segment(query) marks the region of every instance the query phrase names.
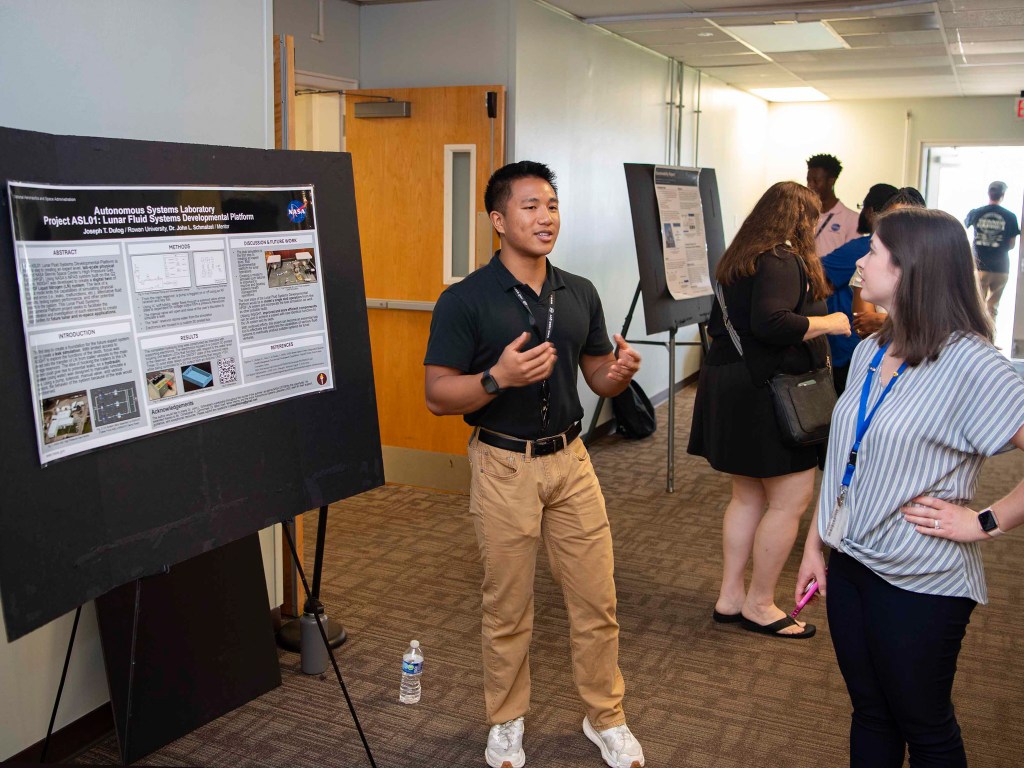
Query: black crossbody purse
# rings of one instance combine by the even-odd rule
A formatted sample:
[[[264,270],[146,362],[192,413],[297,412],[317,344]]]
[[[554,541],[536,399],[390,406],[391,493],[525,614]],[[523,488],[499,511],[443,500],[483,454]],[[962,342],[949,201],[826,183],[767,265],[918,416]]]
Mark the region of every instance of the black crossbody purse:
[[[831,358],[827,355],[825,367],[798,374],[776,373],[767,382],[770,391],[777,423],[783,443],[791,447],[813,446],[826,442],[828,438],[832,415],[837,399],[832,376]],[[744,356],[739,336],[730,322],[721,286],[715,283],[715,293],[722,311],[724,323],[739,354]],[[806,292],[806,277],[802,264],[797,256],[802,288],[801,299],[795,311],[799,313],[803,308]]]

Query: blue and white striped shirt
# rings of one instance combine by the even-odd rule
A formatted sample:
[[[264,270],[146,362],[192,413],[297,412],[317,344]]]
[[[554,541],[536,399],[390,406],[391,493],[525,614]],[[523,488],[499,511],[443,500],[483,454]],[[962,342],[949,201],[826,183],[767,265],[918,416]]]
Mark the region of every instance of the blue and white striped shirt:
[[[918,533],[904,518],[899,508],[922,494],[965,505],[973,498],[983,460],[1001,450],[1024,423],[1024,382],[995,347],[973,335],[950,342],[935,361],[907,368],[879,408],[862,442],[848,496],[849,526],[839,548],[897,587],[920,593],[968,597],[982,604],[988,601],[979,543],[964,544]],[[835,407],[818,508],[819,533],[824,536],[854,439],[860,395],[870,360],[879,348],[874,336],[859,345],[853,355],[846,389]],[[872,382],[868,408],[873,407],[886,383],[876,374]]]

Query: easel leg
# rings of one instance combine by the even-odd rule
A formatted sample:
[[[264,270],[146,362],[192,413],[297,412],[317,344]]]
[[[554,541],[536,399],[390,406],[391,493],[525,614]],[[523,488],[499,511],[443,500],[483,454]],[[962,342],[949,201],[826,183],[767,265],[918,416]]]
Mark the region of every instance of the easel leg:
[[[677,328],[673,327],[670,332],[668,345],[669,357],[668,417],[667,454],[667,469],[666,490],[669,494],[674,492],[674,456],[675,414],[675,372],[676,350],[676,336]]]
[[[328,506],[321,506],[319,512],[311,598],[304,602],[303,612],[307,614],[322,613],[323,606],[319,603],[320,583],[322,570]],[[294,652],[301,652],[301,623],[299,618],[282,624],[276,635],[278,645],[283,649]],[[337,648],[346,641],[347,635],[344,626],[327,616],[327,631],[331,648]],[[286,522],[282,527],[288,536],[291,537],[291,529]],[[296,594],[295,605],[300,603]]]
[[[81,614],[81,605],[76,610],[76,611],[70,636],[65,660],[51,716],[42,748],[39,760],[41,764],[46,762],[48,747],[62,695],[64,687]]]
[[[322,640],[326,647],[330,659],[357,730],[372,768],[377,768],[370,748],[360,724],[354,705],[348,692],[342,676],[322,618],[319,613],[314,613]],[[283,527],[283,529],[308,600],[312,598],[312,594],[297,553],[293,539],[287,527]],[[327,508],[321,506],[321,517],[325,519]]]

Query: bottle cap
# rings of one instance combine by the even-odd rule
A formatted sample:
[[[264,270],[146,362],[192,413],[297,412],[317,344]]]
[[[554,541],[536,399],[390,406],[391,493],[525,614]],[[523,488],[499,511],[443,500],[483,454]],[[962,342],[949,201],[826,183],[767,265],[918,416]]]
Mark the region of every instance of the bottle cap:
[[[421,646],[420,645],[419,641],[414,639],[410,643],[410,647],[414,648],[418,648]]]

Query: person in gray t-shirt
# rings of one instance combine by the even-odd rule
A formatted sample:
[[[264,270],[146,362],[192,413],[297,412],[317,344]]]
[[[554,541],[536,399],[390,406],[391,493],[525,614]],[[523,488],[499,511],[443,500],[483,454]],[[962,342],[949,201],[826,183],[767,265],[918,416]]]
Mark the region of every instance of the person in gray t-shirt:
[[[1013,249],[1020,231],[1017,217],[1001,205],[1008,186],[1003,181],[993,181],[988,188],[989,204],[970,211],[965,220],[965,227],[974,228],[973,246],[978,270],[978,280],[983,298],[992,317],[996,317],[998,304],[1009,277],[1009,251]]]
[[[966,506],[973,498],[984,459],[1011,444],[1024,450],[1024,382],[992,344],[992,325],[973,282],[973,258],[962,224],[940,210],[905,208],[880,216],[868,252],[861,260],[864,298],[889,310],[881,329],[858,346],[852,358],[847,388],[835,407],[816,518],[808,533],[796,587],[798,599],[815,582],[826,604],[834,649],[852,701],[851,767],[901,768],[908,747],[911,765],[966,766],[966,756],[950,698],[960,645],[974,606],[987,601],[980,545],[1024,522],[1024,482],[979,513]],[[823,545],[832,547],[826,575]]]

